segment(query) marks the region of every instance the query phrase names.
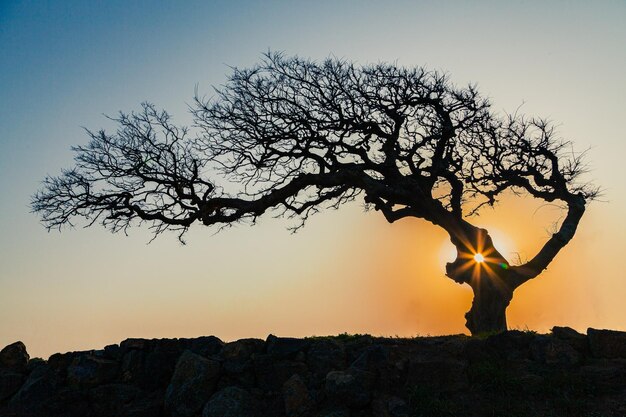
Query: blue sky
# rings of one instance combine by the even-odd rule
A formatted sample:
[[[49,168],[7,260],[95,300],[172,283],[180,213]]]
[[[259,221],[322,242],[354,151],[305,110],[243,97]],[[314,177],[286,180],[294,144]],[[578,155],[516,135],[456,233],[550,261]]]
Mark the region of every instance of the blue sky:
[[[557,120],[562,135],[588,151],[593,170],[589,177],[605,187],[607,203],[594,204],[585,219],[576,251],[587,259],[568,302],[538,314],[516,314],[515,324],[541,328],[556,322],[578,326],[626,327],[620,300],[625,293],[624,272],[613,265],[624,250],[626,187],[623,170],[626,138],[620,125],[626,105],[626,3],[620,1],[588,2],[518,2],[352,1],[287,2],[271,1],[154,2],[4,1],[0,7],[0,346],[21,338],[38,354],[98,346],[132,336],[171,337],[214,333],[224,338],[259,336],[272,332],[296,335],[331,332],[428,333],[463,331],[462,306],[450,314],[452,325],[433,318],[448,314],[438,307],[447,296],[466,302],[467,295],[454,287],[439,287],[431,282],[444,282],[441,259],[420,258],[427,248],[441,245],[442,236],[420,224],[411,233],[424,233],[418,248],[382,248],[367,242],[370,236],[394,246],[406,241],[403,229],[391,229],[373,214],[362,215],[359,205],[319,216],[301,233],[291,237],[280,220],[265,220],[256,228],[236,228],[216,236],[206,229],[193,230],[187,247],[180,247],[174,236],[164,236],[148,247],[149,234],[136,229],[128,239],[97,228],[48,234],[29,211],[29,199],[44,177],[72,164],[71,146],[87,141],[82,128],[112,127],[103,115],[136,109],[143,100],[168,109],[178,123],[189,123],[187,108],[197,84],[199,92],[210,94],[211,86],[223,83],[230,66],[251,66],[268,49],[319,59],[332,55],[362,63],[387,61],[446,70],[457,84],[476,82],[498,111],[516,109]],[[553,274],[526,295],[529,303],[548,299],[562,288],[568,254]],[[433,291],[433,301],[405,290],[415,275],[424,276],[419,287]],[[381,270],[397,281],[382,288],[373,271]],[[410,265],[418,257],[418,264],[389,272],[393,259]],[[389,289],[388,300],[373,306],[376,293]],[[364,253],[381,257],[376,264],[363,262]],[[308,304],[306,293],[319,291],[317,302]],[[585,314],[571,311],[576,303],[584,305]],[[539,236],[549,224],[537,226]],[[273,304],[272,312],[258,313]]]

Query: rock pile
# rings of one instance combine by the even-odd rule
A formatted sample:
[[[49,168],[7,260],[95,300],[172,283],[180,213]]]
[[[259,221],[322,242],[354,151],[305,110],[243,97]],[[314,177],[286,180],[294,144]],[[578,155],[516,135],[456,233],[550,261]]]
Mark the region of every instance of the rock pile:
[[[84,417],[341,417],[478,416],[491,415],[522,416],[626,416],[626,332],[589,329],[586,336],[569,328],[557,327],[548,336],[530,332],[510,331],[484,338],[462,336],[422,337],[410,339],[380,338],[365,335],[305,338],[300,339],[269,336],[266,340],[246,339],[225,343],[213,336],[191,339],[128,339],[100,350],[54,354],[48,360],[30,359],[23,342],[13,343],[0,351],[0,417]]]

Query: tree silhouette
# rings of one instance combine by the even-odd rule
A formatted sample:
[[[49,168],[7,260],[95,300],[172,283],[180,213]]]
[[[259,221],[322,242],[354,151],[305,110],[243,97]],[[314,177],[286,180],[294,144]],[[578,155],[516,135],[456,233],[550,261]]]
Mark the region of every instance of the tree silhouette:
[[[196,94],[191,110],[194,117],[193,136],[187,128],[174,126],[167,113],[145,103],[140,111],[114,117],[120,128],[114,133],[87,131],[91,142],[74,148],[76,166],[57,177],[47,177],[41,190],[33,196],[32,206],[49,230],[71,224],[75,217],[87,218],[88,226],[98,222],[115,232],[126,231],[131,225],[146,223],[156,236],[169,229],[183,235],[193,223],[223,226],[246,220],[252,221],[267,212],[299,218],[296,229],[312,214],[324,208],[335,208],[362,195],[367,207],[381,212],[391,224],[405,217],[422,218],[445,229],[457,250],[457,260],[446,265],[446,275],[458,283],[470,284],[475,296],[465,324],[472,334],[506,330],[505,311],[517,287],[540,274],[573,237],[588,202],[598,196],[598,188],[578,180],[585,171],[583,155],[574,153],[569,142],[558,139],[551,124],[542,119],[496,114],[474,85],[460,88],[452,84],[445,74],[420,68],[404,68],[386,64],[362,66],[334,58],[319,62],[270,53],[251,69],[233,69],[227,83],[207,99]],[[466,220],[486,205],[493,206],[506,190],[565,205],[566,214],[557,229],[533,258],[520,265],[512,265],[494,246],[489,233]],[[213,181],[223,175],[236,192],[227,192]]]

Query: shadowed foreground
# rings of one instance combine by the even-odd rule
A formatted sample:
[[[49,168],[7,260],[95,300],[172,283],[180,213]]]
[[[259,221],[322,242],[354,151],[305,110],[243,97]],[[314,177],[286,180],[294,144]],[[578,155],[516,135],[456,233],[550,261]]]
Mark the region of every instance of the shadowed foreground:
[[[484,338],[461,336],[423,337],[414,339],[380,338],[364,335],[346,335],[300,339],[269,336],[266,340],[246,339],[225,343],[213,336],[190,339],[131,339],[97,350],[52,355],[48,361],[30,359],[21,341],[5,347],[0,353],[0,417],[104,416],[129,417],[320,416],[328,417],[367,416],[395,417],[408,416],[626,416],[626,332],[589,329],[586,336],[569,328],[555,327],[550,335],[540,335],[530,332],[510,331]]]

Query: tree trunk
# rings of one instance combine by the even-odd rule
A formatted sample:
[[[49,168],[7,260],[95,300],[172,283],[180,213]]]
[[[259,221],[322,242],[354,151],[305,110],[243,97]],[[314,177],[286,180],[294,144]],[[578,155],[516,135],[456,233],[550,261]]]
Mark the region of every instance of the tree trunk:
[[[464,223],[455,233],[451,233],[451,240],[457,249],[457,257],[455,261],[446,265],[446,275],[459,283],[469,284],[474,293],[474,297],[471,308],[466,314],[466,326],[472,334],[501,332],[507,330],[506,315],[506,310],[511,300],[515,286],[512,280],[512,274],[508,261],[497,251],[487,231]],[[477,254],[482,255],[482,259],[475,259]]]
[[[486,272],[486,268],[483,268],[482,273],[478,275],[474,281],[469,283],[472,287],[474,293],[474,297],[471,308],[465,315],[466,321],[466,326],[473,335],[484,333],[498,333],[507,330],[506,314],[506,310],[512,298],[513,290],[508,287],[501,278],[496,275]]]

